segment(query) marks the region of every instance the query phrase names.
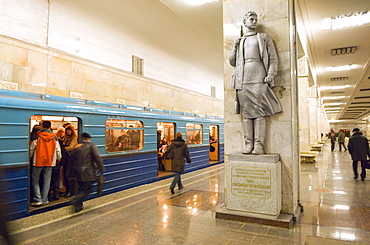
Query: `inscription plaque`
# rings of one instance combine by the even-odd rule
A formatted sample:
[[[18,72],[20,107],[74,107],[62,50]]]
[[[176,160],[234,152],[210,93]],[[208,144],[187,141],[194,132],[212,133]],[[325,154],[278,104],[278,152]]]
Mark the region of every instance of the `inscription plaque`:
[[[238,196],[253,198],[263,199],[267,199],[271,197],[271,171],[267,168],[244,167],[242,166],[234,166],[231,170],[231,178],[232,188],[231,190],[233,195]]]

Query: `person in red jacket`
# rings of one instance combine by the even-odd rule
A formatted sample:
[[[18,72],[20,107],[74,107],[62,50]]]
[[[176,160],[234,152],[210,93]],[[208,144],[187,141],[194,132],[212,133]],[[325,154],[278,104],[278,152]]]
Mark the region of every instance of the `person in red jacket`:
[[[37,132],[37,138],[32,141],[30,148],[30,155],[32,159],[32,165],[33,163],[31,178],[32,176],[33,200],[30,206],[39,206],[44,205],[48,203],[48,195],[50,187],[52,167],[57,165],[55,163],[61,159],[61,149],[57,139],[56,134],[51,131],[51,121],[43,121],[42,126],[44,128]],[[42,190],[40,187],[40,178],[43,181],[42,186]]]

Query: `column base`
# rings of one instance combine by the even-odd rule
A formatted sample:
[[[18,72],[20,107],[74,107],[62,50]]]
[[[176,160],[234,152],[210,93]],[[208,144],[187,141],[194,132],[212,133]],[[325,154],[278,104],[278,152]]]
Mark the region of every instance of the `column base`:
[[[291,229],[293,225],[294,219],[293,215],[284,213],[280,213],[277,217],[269,215],[264,215],[253,213],[246,212],[242,211],[229,210],[225,207],[223,206],[219,206],[216,211],[216,218],[218,219],[231,220],[236,221],[253,223],[272,226],[285,228],[290,229]]]

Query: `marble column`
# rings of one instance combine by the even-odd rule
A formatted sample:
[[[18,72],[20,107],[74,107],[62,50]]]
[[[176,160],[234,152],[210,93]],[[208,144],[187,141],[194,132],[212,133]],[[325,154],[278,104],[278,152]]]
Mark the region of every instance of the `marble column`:
[[[310,140],[311,144],[318,144],[319,141],[317,132],[318,130],[318,121],[317,104],[318,102],[316,97],[310,97],[308,100],[309,104],[310,122]]]
[[[241,154],[244,145],[241,118],[239,114],[234,114],[234,105],[235,91],[232,87],[231,83],[231,79],[234,68],[228,63],[228,57],[235,41],[240,36],[240,27],[244,15],[249,11],[255,11],[258,15],[258,23],[257,32],[261,32],[268,33],[274,41],[279,61],[278,74],[275,80],[276,86],[272,89],[283,107],[283,112],[267,118],[267,129],[265,143],[265,153],[270,154],[277,154],[280,156],[281,168],[281,195],[282,199],[281,208],[282,213],[294,215],[299,207],[299,138],[298,115],[297,74],[297,59],[295,55],[295,27],[292,20],[293,4],[293,0],[280,0],[276,1],[266,0],[224,0],[223,6],[224,16],[224,78],[225,100],[224,104],[225,112],[225,162],[226,172],[232,172],[233,162],[228,159],[233,154]]]
[[[310,115],[309,111],[308,100],[309,84],[308,77],[299,77],[298,81],[299,101],[299,109],[300,141],[300,152],[310,152],[311,148],[310,135]]]

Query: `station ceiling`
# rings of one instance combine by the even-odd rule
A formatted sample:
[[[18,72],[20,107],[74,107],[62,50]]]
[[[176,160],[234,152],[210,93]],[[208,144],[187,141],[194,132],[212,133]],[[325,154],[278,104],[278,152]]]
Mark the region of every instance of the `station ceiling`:
[[[296,0],[296,10],[297,18],[302,28],[299,33],[305,53],[308,58],[311,73],[310,84],[315,84],[329,120],[340,120],[344,122],[352,122],[370,117],[370,72],[369,68],[370,46],[370,23],[359,26],[352,26],[335,30],[330,29],[326,30],[322,29],[322,21],[329,18],[334,19],[340,16],[346,16],[365,13],[370,10],[370,0]],[[103,10],[121,21],[132,23],[140,32],[144,33],[154,41],[178,50],[189,57],[205,64],[219,76],[223,78],[223,15],[222,10],[223,0],[214,1],[201,5],[192,5],[184,0],[142,0],[138,1],[126,0],[122,1],[114,0],[109,3],[98,0],[81,0]],[[337,71],[337,66],[352,68],[351,70]]]

